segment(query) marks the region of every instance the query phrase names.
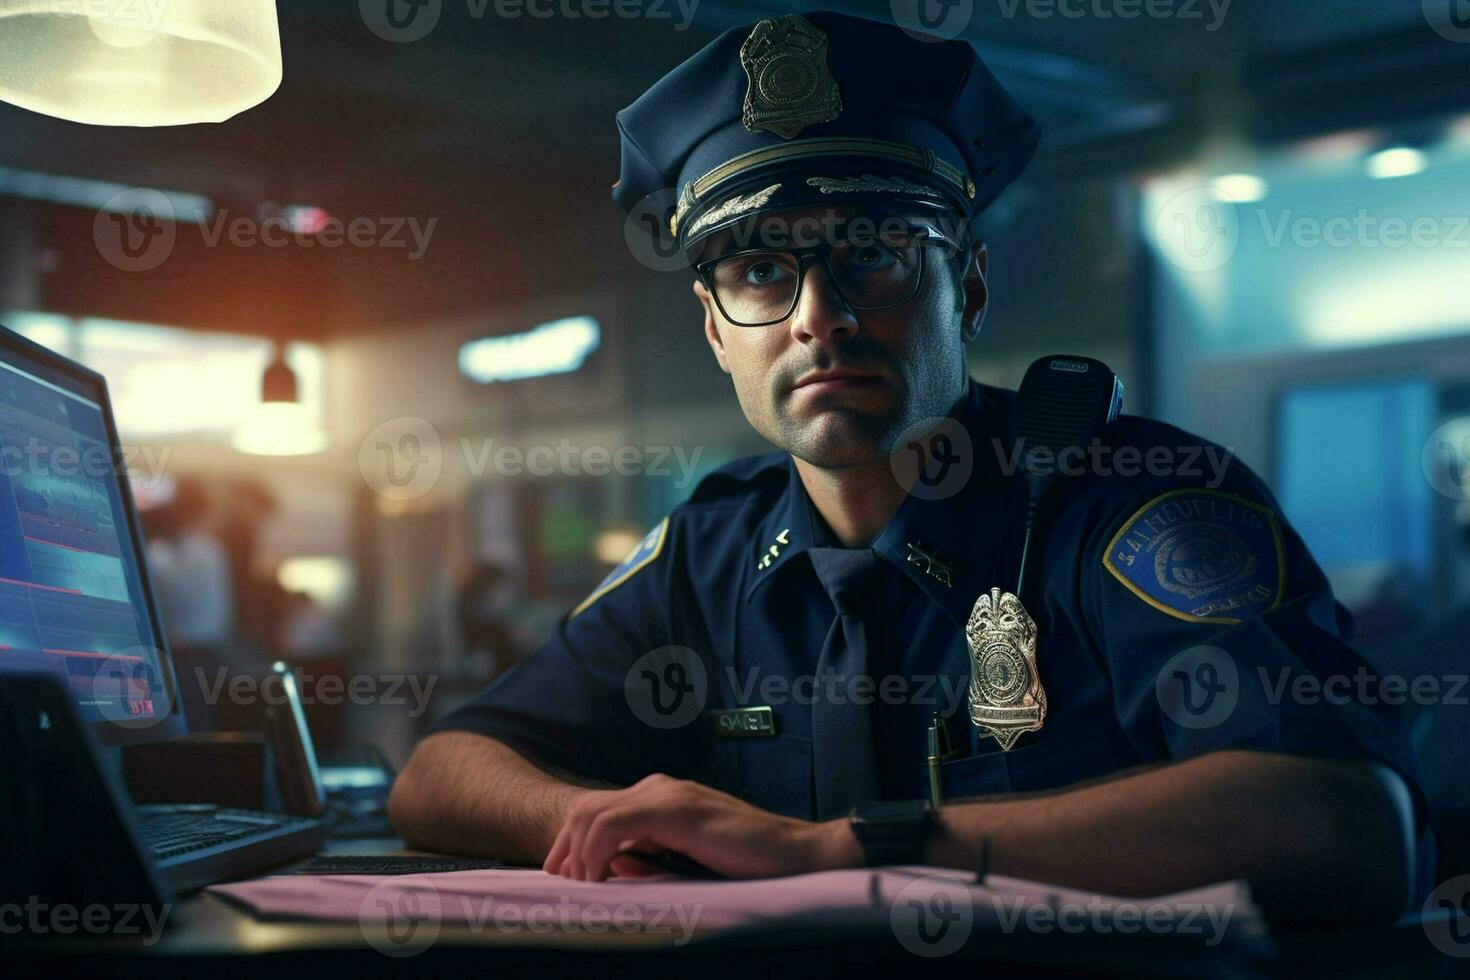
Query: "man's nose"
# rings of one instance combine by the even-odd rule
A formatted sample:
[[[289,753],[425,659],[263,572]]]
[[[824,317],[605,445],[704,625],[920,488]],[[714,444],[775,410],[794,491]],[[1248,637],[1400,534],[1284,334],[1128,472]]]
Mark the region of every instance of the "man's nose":
[[[840,296],[824,263],[815,262],[806,270],[796,308],[791,315],[789,328],[794,338],[801,342],[826,342],[840,335],[856,333],[858,328],[857,320],[853,312]]]

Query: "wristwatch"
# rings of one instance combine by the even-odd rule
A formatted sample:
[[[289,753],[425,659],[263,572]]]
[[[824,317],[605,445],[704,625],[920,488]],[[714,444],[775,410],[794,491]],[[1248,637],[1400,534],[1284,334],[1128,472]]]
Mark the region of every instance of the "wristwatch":
[[[931,820],[932,807],[927,800],[917,799],[901,801],[878,801],[860,804],[850,811],[849,822],[854,834],[865,852],[866,867],[924,863],[924,847]]]

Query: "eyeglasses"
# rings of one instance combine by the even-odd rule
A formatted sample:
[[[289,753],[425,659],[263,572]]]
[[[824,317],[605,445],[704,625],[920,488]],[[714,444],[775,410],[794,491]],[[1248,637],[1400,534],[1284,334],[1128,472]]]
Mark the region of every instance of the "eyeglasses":
[[[712,294],[723,316],[734,325],[752,327],[767,326],[786,320],[796,308],[807,268],[816,261],[822,261],[841,300],[852,310],[880,310],[900,306],[912,300],[921,288],[927,252],[938,249],[960,250],[960,245],[931,226],[916,226],[904,230],[789,250],[751,248],[729,253],[696,265],[695,272]]]

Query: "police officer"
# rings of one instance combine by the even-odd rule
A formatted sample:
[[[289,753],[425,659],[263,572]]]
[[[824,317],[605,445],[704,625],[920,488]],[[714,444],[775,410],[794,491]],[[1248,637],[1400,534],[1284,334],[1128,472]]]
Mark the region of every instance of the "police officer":
[[[1222,449],[1167,425],[1125,415],[1109,427],[1105,448],[1073,461],[1063,497],[1050,513],[1035,588],[1015,596],[1027,496],[1014,453],[1014,394],[969,380],[964,353],[985,319],[987,254],[970,223],[1027,165],[1039,131],[965,42],[924,42],[890,25],[817,11],[730,30],[674,70],[618,115],[623,169],[612,196],[629,213],[646,209],[692,264],[708,342],[752,426],[780,450],[714,471],[559,626],[544,648],[431,730],[396,783],[390,807],[397,828],[416,846],[500,856],[580,879],[652,872],[675,853],[728,876],[766,876],[853,865],[909,862],[975,868],[1117,894],[1157,894],[1239,877],[1273,910],[1367,921],[1394,918],[1417,896],[1426,829],[1417,763],[1401,719],[1379,701],[1304,698],[1300,682],[1354,674],[1362,663],[1343,637],[1347,616],[1264,484]]]

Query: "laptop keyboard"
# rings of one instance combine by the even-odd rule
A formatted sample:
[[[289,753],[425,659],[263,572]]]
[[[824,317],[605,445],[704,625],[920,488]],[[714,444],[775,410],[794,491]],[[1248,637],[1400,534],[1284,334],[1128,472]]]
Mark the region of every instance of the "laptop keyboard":
[[[158,859],[164,859],[273,832],[293,821],[291,817],[254,811],[190,805],[178,806],[137,806],[140,831],[145,843]]]
[[[315,857],[301,867],[290,869],[290,874],[329,875],[411,875],[472,870],[491,870],[506,867],[501,861],[492,859],[423,857],[403,855],[327,855]]]

